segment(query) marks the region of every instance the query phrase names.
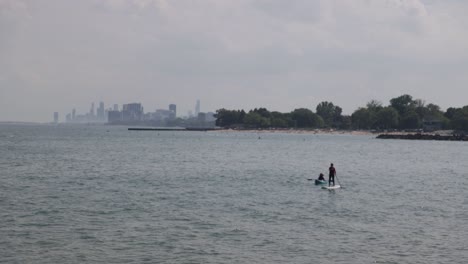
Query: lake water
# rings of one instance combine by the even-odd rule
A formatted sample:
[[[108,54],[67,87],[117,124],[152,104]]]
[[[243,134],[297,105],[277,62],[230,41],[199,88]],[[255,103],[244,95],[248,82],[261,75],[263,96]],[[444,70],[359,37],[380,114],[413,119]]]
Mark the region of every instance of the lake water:
[[[11,263],[468,263],[468,142],[378,140],[371,136],[258,133],[188,132],[149,132],[129,131],[124,127],[91,126],[0,125],[0,262]],[[320,172],[326,174],[330,161],[335,164],[339,182],[346,188],[333,191],[322,190],[306,179],[317,177]]]

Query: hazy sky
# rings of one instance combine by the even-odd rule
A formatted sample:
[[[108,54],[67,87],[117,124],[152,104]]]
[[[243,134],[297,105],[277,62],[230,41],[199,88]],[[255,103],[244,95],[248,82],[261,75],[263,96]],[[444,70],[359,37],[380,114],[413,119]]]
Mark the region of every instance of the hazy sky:
[[[61,120],[75,107],[79,114],[89,110],[91,102],[105,101],[106,107],[116,103],[142,102],[146,113],[176,103],[179,115],[194,109],[196,100],[201,99],[201,111],[213,111],[222,107],[230,109],[250,109],[258,106],[287,113],[299,107],[314,109],[320,101],[331,101],[344,109],[344,113],[349,114],[373,98],[388,104],[389,99],[407,93],[443,107],[468,105],[468,1],[458,0],[196,0],[0,0],[0,121],[52,121],[54,111],[59,111]]]

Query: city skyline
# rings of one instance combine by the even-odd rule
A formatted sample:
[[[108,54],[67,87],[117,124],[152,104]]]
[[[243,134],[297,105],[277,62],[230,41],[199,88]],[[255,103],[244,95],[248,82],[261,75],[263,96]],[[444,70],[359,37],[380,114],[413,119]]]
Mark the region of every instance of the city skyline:
[[[89,110],[82,112],[76,110],[76,108],[72,108],[70,112],[61,113],[57,111],[53,112],[53,123],[60,123],[64,122],[69,123],[109,123],[109,112],[115,115],[115,112],[120,112],[125,111],[125,108],[131,105],[138,105],[142,108],[141,113],[145,115],[148,114],[154,114],[159,115],[161,119],[169,117],[172,119],[179,118],[189,118],[196,117],[200,113],[212,113],[215,111],[200,111],[201,107],[201,103],[200,99],[197,99],[194,107],[192,110],[188,110],[185,114],[177,110],[177,104],[173,103],[169,104],[166,108],[162,107],[154,109],[144,109],[144,105],[138,102],[127,103],[119,105],[120,104],[110,104],[105,108],[105,102],[101,101],[99,103],[99,107],[95,109],[95,102],[91,102]],[[63,119],[60,118],[60,114],[63,114]]]
[[[374,99],[384,103],[400,94],[407,94],[440,105],[442,109],[466,106],[468,95],[468,54],[464,51],[468,45],[468,18],[464,11],[468,9],[468,2],[457,0],[431,0],[345,1],[337,0],[317,1],[299,0],[294,2],[245,0],[239,1],[224,1],[210,0],[199,2],[152,0],[104,0],[56,1],[2,0],[0,4],[0,58],[0,121],[25,121],[50,122],[52,113],[59,112],[62,120],[74,105],[78,113],[88,112],[88,103],[103,101],[120,104],[137,101],[148,107],[165,106],[175,101],[181,114],[194,109],[194,100],[203,98],[203,111],[221,109],[251,109],[257,107],[283,112],[302,107],[312,109],[321,101],[330,101],[343,108],[343,114],[350,114],[359,107]]]

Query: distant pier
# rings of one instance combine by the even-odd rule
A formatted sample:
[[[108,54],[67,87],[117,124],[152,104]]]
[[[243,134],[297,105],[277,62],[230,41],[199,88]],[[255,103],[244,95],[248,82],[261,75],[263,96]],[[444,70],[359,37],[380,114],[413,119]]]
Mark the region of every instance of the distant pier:
[[[142,128],[136,127],[134,128],[128,128],[128,130],[133,131],[210,131],[219,130],[216,128],[176,128]]]

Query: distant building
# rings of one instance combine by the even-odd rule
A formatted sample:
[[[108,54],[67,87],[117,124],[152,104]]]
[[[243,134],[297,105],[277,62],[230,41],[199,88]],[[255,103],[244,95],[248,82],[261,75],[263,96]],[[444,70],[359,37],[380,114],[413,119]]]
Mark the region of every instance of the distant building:
[[[76,110],[74,109],[73,108],[72,113],[71,120],[74,121],[76,116]]]
[[[426,118],[424,119],[423,120],[423,130],[427,132],[433,132],[431,131],[441,130],[443,127],[443,122],[440,120],[436,118]]]
[[[139,121],[143,120],[143,108],[141,104],[142,103],[131,103],[129,104],[124,104],[122,110],[122,121]]]
[[[145,121],[149,121],[154,120],[154,113],[148,112],[149,113],[144,113],[143,116],[143,120]]]
[[[91,108],[89,113],[91,117],[94,117],[95,116],[94,112],[95,114],[94,105],[94,101],[91,105]]]
[[[215,113],[213,112],[207,112],[206,115],[206,122],[212,122],[216,120]]]
[[[113,107],[113,111],[119,111],[118,104],[114,104]]]
[[[53,119],[54,117],[54,123],[56,123],[56,125],[59,121],[59,113],[58,112],[54,112]]]
[[[195,116],[199,116],[198,115],[200,112],[200,102],[199,98],[196,102],[195,111]]]
[[[72,121],[75,123],[83,123],[88,122],[88,115],[90,114],[82,115],[78,115],[80,114],[76,115],[74,120]]]
[[[206,114],[201,112],[199,113],[198,114],[197,118],[199,122],[206,122]]]
[[[105,115],[105,111],[104,104],[105,103],[101,102],[100,101],[99,106],[97,109],[97,121],[104,122],[105,122],[106,117]]]
[[[152,119],[157,121],[161,121],[167,119],[169,119],[172,113],[170,110],[162,109],[157,109],[154,114]]]
[[[169,107],[169,112],[170,110],[169,117],[171,119],[175,119],[176,117],[176,104],[170,104]]]
[[[108,111],[108,115],[107,113],[108,118],[108,122],[110,123],[122,121],[122,112],[118,111]]]

